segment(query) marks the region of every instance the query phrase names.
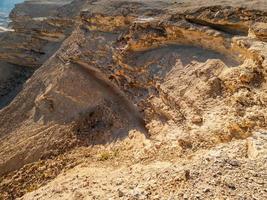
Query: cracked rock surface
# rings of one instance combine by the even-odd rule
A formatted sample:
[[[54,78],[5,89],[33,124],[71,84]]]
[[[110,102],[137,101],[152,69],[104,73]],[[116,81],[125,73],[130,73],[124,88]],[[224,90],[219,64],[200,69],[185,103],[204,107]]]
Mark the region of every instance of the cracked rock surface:
[[[0,76],[0,167],[0,199],[186,199],[267,199],[267,194],[267,85],[266,81],[267,73],[267,5],[264,0],[246,1],[214,0],[186,1],[158,0],[135,1],[125,0],[30,0],[16,6],[11,15],[13,31],[0,32],[0,67],[8,76]],[[19,87],[18,92],[10,92]],[[2,99],[8,99],[2,104]]]

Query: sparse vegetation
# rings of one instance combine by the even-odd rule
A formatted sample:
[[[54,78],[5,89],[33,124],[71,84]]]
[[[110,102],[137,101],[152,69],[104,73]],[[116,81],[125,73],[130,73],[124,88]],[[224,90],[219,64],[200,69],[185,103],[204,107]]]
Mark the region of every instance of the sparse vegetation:
[[[10,14],[12,31],[0,28],[0,200],[13,200],[18,198],[22,200],[75,199],[145,199],[149,200],[174,199],[261,199],[267,196],[266,184],[267,126],[267,0],[197,0],[96,0],[29,0],[16,7]]]
[[[99,160],[101,161],[105,161],[113,157],[112,156],[109,152],[104,152],[100,154]]]

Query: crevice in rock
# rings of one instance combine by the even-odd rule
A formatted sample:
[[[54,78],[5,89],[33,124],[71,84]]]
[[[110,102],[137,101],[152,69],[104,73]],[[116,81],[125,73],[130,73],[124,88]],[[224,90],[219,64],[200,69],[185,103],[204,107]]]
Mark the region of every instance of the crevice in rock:
[[[240,25],[235,25],[227,24],[221,25],[223,24],[218,24],[209,22],[199,19],[190,18],[186,18],[187,21],[191,23],[204,26],[208,26],[215,30],[231,35],[247,36],[248,34],[248,27]]]

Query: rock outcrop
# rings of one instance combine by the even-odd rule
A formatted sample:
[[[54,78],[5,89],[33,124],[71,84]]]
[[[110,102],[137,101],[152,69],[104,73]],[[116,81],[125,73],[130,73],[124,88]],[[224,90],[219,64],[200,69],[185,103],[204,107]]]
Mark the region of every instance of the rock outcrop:
[[[27,2],[17,5],[15,9],[11,12],[10,17],[12,21],[11,26],[14,31],[1,33],[0,47],[0,59],[10,63],[30,67],[39,67],[57,50],[61,43],[71,32],[75,23],[75,13],[70,13],[69,17],[65,16],[59,17],[59,13],[58,9],[72,1],[42,1],[37,3],[34,1],[32,2]]]
[[[18,197],[25,199],[67,199],[90,198],[155,199],[195,199],[199,198],[210,199],[237,198],[241,196],[248,199],[266,196],[266,180],[263,175],[267,172],[266,159],[266,119],[267,87],[266,82],[267,52],[266,33],[267,15],[267,6],[263,1],[241,2],[201,0],[197,6],[194,1],[182,2],[165,1],[91,0],[46,0],[38,2],[31,0],[17,6],[11,13],[13,31],[0,33],[0,61],[35,70],[14,100],[0,111],[0,198],[11,199]],[[59,182],[64,188],[55,189]],[[119,184],[115,183],[118,179],[122,180]]]

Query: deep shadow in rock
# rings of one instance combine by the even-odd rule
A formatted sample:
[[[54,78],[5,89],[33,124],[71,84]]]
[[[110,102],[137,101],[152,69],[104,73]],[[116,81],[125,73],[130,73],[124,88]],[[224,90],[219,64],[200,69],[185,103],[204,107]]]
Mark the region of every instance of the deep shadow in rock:
[[[179,60],[183,66],[189,65],[192,61],[201,62],[205,62],[209,59],[219,59],[223,61],[227,66],[231,67],[238,66],[240,63],[227,56],[212,50],[206,49],[200,47],[187,45],[178,45],[172,44],[149,50],[143,52],[137,53],[131,58],[129,64],[134,64],[132,65],[138,66],[143,65],[141,64],[152,60],[157,62],[154,62],[154,70],[157,66],[164,70],[169,71],[175,64]]]
[[[24,82],[32,75],[34,70],[30,68],[11,64],[3,62],[0,62],[0,109],[4,108],[6,106],[15,98],[18,93],[22,90]]]

